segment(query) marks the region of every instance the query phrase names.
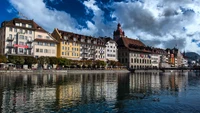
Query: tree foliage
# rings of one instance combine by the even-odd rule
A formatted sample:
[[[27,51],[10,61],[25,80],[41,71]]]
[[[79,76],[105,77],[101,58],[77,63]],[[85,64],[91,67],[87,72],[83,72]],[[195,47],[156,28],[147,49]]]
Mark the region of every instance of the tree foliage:
[[[9,62],[15,64],[22,65],[26,62],[25,61],[23,56],[9,56],[8,59]]]
[[[0,63],[6,63],[7,61],[7,60],[6,56],[2,55],[0,55]]]

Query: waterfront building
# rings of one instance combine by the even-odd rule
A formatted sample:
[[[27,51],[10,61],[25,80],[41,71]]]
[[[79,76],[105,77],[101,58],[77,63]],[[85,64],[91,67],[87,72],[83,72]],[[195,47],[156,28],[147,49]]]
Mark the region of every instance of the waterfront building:
[[[36,23],[32,20],[28,20],[24,19],[15,18],[9,21],[5,21],[1,23],[0,34],[0,54],[3,55],[9,56],[10,55],[31,56],[56,56],[56,40],[46,31]]]
[[[60,30],[56,28],[51,35],[56,38],[59,42],[57,50],[58,51],[57,56],[57,57],[61,57],[70,59],[75,60],[101,60],[105,61],[105,45],[103,40],[99,38],[95,38],[90,36],[86,36],[69,32]]]
[[[105,52],[106,56],[105,54],[106,58],[106,61],[118,61],[118,55],[117,57],[118,52],[117,54],[118,50],[117,47],[117,43],[112,39],[109,37],[101,37],[101,38],[105,43],[106,48]]]
[[[122,25],[118,24],[117,29],[118,30],[114,31],[114,40],[117,41],[118,49],[118,61],[128,68],[136,69],[145,68],[151,68],[151,48],[146,46],[139,40],[133,39],[126,37],[125,38],[125,34],[121,28],[121,26]]]
[[[80,43],[78,41],[79,36],[78,38],[78,36],[70,32],[66,32],[58,29],[56,28],[55,28],[52,34],[53,37],[57,39],[56,40],[60,41],[59,42],[57,48],[57,57],[67,58],[70,59],[75,60],[79,60],[80,54]]]
[[[172,66],[170,67],[182,67],[183,56],[179,49],[178,49],[174,47],[174,48],[171,49],[167,48],[166,50],[168,59],[168,63]]]
[[[166,63],[166,55],[167,55],[166,51],[160,48],[152,48],[151,59],[152,66],[153,68],[168,67]]]
[[[189,66],[188,63],[188,59],[186,55],[185,56],[185,52],[183,52],[182,56],[183,54],[182,65],[184,67],[188,67]]]

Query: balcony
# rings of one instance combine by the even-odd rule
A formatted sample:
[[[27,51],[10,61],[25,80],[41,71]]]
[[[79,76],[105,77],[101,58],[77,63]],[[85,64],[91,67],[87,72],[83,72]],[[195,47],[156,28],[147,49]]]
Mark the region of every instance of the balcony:
[[[83,51],[83,53],[90,53],[90,51]]]
[[[7,37],[7,41],[13,41],[15,39],[11,37]]]
[[[27,40],[27,43],[32,43],[34,41],[30,40]]]
[[[27,46],[27,49],[32,49],[34,47],[32,46]]]
[[[95,47],[92,47],[91,50],[95,50]]]
[[[5,47],[9,48],[13,48],[15,46],[12,44],[7,44],[7,46]]]

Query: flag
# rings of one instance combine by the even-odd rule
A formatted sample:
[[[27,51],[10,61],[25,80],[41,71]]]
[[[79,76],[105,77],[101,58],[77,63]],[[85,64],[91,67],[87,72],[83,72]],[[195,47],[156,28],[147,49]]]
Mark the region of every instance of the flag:
[[[150,54],[149,53],[148,58],[151,58]]]
[[[140,54],[140,57],[143,58],[145,56],[142,54]]]

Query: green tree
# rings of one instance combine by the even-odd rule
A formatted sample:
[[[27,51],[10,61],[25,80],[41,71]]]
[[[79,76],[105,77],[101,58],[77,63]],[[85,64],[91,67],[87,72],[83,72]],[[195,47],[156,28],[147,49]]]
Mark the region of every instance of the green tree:
[[[71,64],[71,60],[64,58],[58,58],[58,64],[62,66],[70,66]]]
[[[106,62],[98,60],[97,62],[96,60],[96,64],[99,68],[100,66],[105,67],[106,66]]]
[[[0,63],[6,63],[7,61],[7,60],[6,56],[2,55],[0,55]]]
[[[16,60],[16,56],[8,56],[8,62],[11,63],[16,64],[17,58]]]
[[[49,64],[53,65],[54,64],[58,64],[59,62],[58,63],[58,58],[56,57],[49,57]]]
[[[21,56],[16,56],[16,64],[21,65],[23,65],[25,62],[24,58]]]
[[[42,65],[43,66],[45,64],[49,64],[50,62],[49,57],[46,57],[42,56],[37,59],[38,63]]]
[[[26,56],[28,57],[24,57],[25,61],[25,65],[26,63],[30,69],[32,65],[32,64],[36,64],[37,63],[37,59],[32,56]]]

